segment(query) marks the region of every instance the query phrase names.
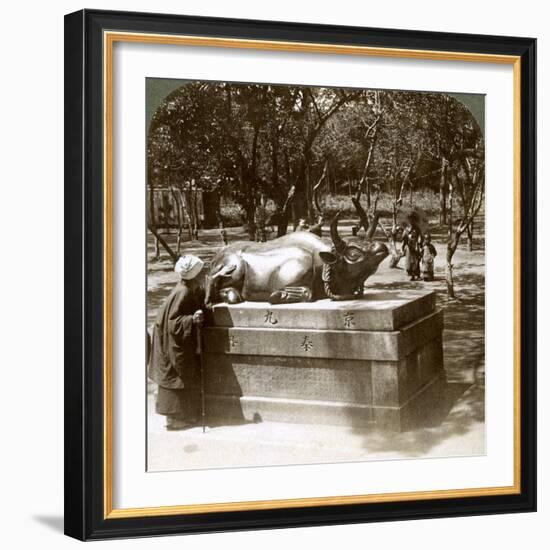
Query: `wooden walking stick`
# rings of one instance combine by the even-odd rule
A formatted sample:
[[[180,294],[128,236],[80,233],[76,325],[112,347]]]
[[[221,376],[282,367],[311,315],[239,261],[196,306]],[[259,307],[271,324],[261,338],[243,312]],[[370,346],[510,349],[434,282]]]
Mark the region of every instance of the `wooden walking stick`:
[[[204,375],[204,365],[202,343],[202,325],[197,323],[197,341],[196,352],[199,356],[200,368],[200,379],[201,401],[201,407],[202,429],[203,433],[205,433],[205,398]]]

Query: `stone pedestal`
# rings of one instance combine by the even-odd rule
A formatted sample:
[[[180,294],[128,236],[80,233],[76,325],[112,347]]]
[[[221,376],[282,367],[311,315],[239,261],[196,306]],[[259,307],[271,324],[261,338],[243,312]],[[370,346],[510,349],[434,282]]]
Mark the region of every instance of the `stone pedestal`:
[[[407,429],[418,407],[429,406],[430,390],[434,390],[443,373],[442,337],[443,313],[435,310],[435,293],[428,291],[372,291],[366,293],[364,299],[344,302],[319,301],[311,303],[284,305],[248,302],[235,305],[218,304],[214,307],[210,325],[204,332],[204,363],[207,414],[212,421],[218,418],[228,422],[241,420],[339,424],[355,426],[373,424],[396,430]]]

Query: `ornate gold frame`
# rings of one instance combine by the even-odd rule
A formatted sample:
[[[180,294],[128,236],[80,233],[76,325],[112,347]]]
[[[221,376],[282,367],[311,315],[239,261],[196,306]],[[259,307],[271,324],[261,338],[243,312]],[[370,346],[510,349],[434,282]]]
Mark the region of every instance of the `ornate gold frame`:
[[[521,251],[520,247],[521,207],[521,173],[520,169],[521,117],[520,56],[354,46],[239,39],[167,35],[107,31],[103,33],[104,109],[104,304],[104,519],[147,517],[187,514],[337,505],[485,496],[521,494],[520,429],[520,382],[521,378],[520,339],[521,283],[520,279]],[[514,99],[514,341],[514,484],[510,486],[365,495],[341,496],[189,505],[113,509],[112,404],[112,199],[113,173],[112,142],[113,120],[113,47],[116,42],[125,42],[249,49],[334,54],[505,64],[513,64]]]

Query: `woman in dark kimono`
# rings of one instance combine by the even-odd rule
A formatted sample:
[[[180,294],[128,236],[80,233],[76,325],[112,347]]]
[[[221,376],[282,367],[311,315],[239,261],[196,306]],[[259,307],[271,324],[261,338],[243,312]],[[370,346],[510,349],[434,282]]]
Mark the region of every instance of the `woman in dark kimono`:
[[[180,275],[181,279],[159,310],[153,329],[150,359],[148,373],[150,378],[159,385],[156,406],[156,413],[167,416],[166,429],[171,430],[183,429],[196,423],[200,417],[200,364],[196,352],[196,337],[197,326],[203,323],[203,314],[204,292],[200,284],[200,276],[204,263],[196,256],[189,255],[180,257],[174,269]]]
[[[414,281],[420,278],[420,244],[419,240],[420,236],[416,226],[412,225],[404,231],[402,243],[402,250],[405,255],[406,263],[406,271],[409,276],[411,281]]]

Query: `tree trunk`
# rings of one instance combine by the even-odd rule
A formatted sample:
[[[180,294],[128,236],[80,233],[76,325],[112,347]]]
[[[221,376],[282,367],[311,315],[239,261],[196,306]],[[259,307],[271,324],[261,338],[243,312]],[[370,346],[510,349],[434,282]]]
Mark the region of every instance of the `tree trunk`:
[[[309,153],[306,159],[305,172],[306,208],[307,213],[306,218],[309,225],[315,224],[315,214],[313,202],[313,187],[311,173],[312,170],[311,165],[311,159]]]
[[[277,237],[284,236],[288,232],[289,215],[292,205],[292,197],[287,196],[279,206],[280,210],[277,220]],[[292,189],[291,181],[292,177],[289,158],[287,150],[283,149],[284,166],[286,181],[286,186]]]
[[[219,223],[220,197],[218,190],[208,191],[203,190],[202,195],[204,219],[202,227],[207,228],[215,228]]]
[[[286,235],[288,228],[289,219],[288,210],[285,210],[280,213],[278,221],[277,232],[277,237],[283,236]]]
[[[400,260],[403,256],[402,250],[398,249],[397,240],[397,226],[394,224],[390,233],[389,238],[389,248],[391,257],[389,267],[394,269],[397,268]]]
[[[161,245],[168,253],[173,261],[175,262],[179,259],[179,255],[175,253],[154,227],[150,224],[148,224],[148,228],[150,232],[154,235],[156,242],[156,246]]]
[[[189,234],[190,240],[194,240],[198,239],[199,215],[197,189],[194,187],[184,192],[186,205],[187,205],[187,214],[189,221]]]
[[[446,276],[445,274],[446,281],[447,293],[450,300],[455,298],[454,288],[453,273],[453,268],[452,261],[453,253],[448,245],[446,257]]]
[[[177,240],[176,251],[179,256],[181,249],[181,243],[184,223],[183,222],[184,218],[181,203],[180,205],[181,193],[178,198],[178,193],[175,187],[172,184],[170,187],[175,207],[177,214],[177,223],[178,227]]]
[[[155,245],[154,252],[154,257],[153,259],[157,261],[160,259],[160,251],[159,240],[156,236],[154,240]]]
[[[292,220],[294,231],[299,223],[300,219],[307,219],[307,199],[304,192],[299,192],[297,191],[292,204]]]
[[[376,226],[380,227],[380,228],[386,237],[389,246],[390,256],[390,268],[397,268],[400,260],[404,254],[398,247],[397,241],[398,229],[397,225],[394,222],[394,224],[389,232],[380,221],[380,216],[387,215],[387,213],[378,211],[374,215],[374,219],[371,223],[371,225],[367,234],[367,238],[372,238]]]
[[[367,207],[368,211],[371,207],[371,189],[370,180],[371,179],[367,178],[365,183],[367,184],[365,186]]]
[[[356,212],[359,218],[358,231],[362,226],[366,232],[368,231],[370,224],[368,217],[360,202],[356,197],[351,197],[351,201],[356,210]]]
[[[397,268],[400,261],[403,256],[402,251],[399,250],[395,241],[390,239],[389,244],[390,254],[391,256],[389,266],[390,268],[395,269]]]
[[[447,182],[446,172],[447,170],[447,163],[446,159],[442,156],[441,163],[441,172],[439,190],[439,223],[444,226],[447,222],[446,202]]]
[[[308,189],[309,183],[308,178],[307,155],[305,152],[301,161],[298,175],[296,183],[296,189],[292,204],[293,223],[295,228],[297,227],[298,223],[301,218],[308,220],[309,218]]]
[[[467,232],[467,237],[468,251],[471,252],[473,251],[473,243],[474,225],[474,221],[472,220],[470,224],[469,223],[466,230]]]
[[[373,132],[371,137],[366,160],[361,179],[359,183],[357,194],[357,198],[359,201],[364,184],[367,203],[367,209],[371,209],[371,189],[370,180],[368,176],[369,171],[372,158],[372,156],[377,139],[378,131],[378,124],[381,115],[379,114],[372,125],[367,132],[367,136],[371,131]]]
[[[254,205],[247,205],[245,209],[246,221],[245,219],[246,228],[249,238],[249,240],[254,241],[256,240],[256,225],[254,219],[255,208]]]
[[[272,129],[271,136],[271,173],[272,187],[276,195],[282,195],[279,183],[279,141],[277,129]],[[282,221],[282,213],[278,216],[277,223],[277,236],[283,236],[279,233],[282,229],[281,223]],[[280,209],[280,203],[276,206]],[[284,231],[286,234],[286,226]],[[288,180],[286,184],[289,184]]]
[[[290,214],[292,207],[293,199],[294,201],[295,186],[292,186],[289,190],[286,199],[282,203],[277,205],[278,212],[277,213],[277,237],[281,236],[286,235],[288,229],[288,225],[290,218]]]
[[[453,234],[453,187],[451,182],[449,185],[449,197],[448,222],[448,240],[446,256],[446,284],[448,296],[449,299],[455,299],[454,287],[453,272],[452,258],[457,247],[460,238],[460,234],[458,231]]]
[[[449,235],[447,243],[446,260],[446,273],[445,275],[448,298],[453,299],[455,298],[452,259],[456,250],[457,249],[461,234],[460,227],[453,235]]]

